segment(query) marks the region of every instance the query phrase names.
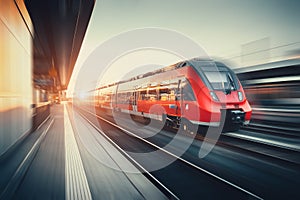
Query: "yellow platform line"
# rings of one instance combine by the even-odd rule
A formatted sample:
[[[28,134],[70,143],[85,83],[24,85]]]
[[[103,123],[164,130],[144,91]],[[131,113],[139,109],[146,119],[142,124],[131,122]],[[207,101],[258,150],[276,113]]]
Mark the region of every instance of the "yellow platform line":
[[[64,104],[64,124],[65,146],[65,176],[66,200],[88,200],[92,199],[87,179],[79,151],[74,134],[68,114],[66,104]]]

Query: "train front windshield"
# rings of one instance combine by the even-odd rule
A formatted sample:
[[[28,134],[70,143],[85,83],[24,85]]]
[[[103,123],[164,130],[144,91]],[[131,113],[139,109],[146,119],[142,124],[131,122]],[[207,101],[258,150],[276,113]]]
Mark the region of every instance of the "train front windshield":
[[[203,79],[206,84],[210,89],[215,90],[230,91],[234,91],[239,89],[239,86],[237,78],[235,74],[229,69],[225,66],[217,63],[210,62],[208,63],[202,64],[198,64],[195,68]]]

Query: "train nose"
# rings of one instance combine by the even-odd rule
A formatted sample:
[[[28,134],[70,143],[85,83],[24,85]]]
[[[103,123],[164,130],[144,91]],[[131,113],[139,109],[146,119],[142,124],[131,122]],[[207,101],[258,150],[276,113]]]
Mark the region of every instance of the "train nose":
[[[243,123],[245,120],[245,112],[244,112],[240,110],[231,110],[229,113],[231,117],[231,121],[234,123]]]
[[[238,130],[240,126],[240,125],[244,124],[245,120],[245,112],[241,110],[231,109],[222,109],[221,112],[222,120],[224,120],[224,123],[223,132],[234,131]]]

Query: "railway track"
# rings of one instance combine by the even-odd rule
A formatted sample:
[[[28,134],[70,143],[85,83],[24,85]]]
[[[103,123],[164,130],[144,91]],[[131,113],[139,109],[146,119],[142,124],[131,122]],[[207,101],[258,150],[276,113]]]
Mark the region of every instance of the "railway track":
[[[296,139],[300,139],[300,131],[299,127],[293,127],[294,124],[290,125],[287,123],[286,122],[285,126],[281,125],[278,125],[279,123],[275,121],[257,120],[254,119],[248,126],[242,127],[242,130],[250,131],[255,132],[259,132],[264,134],[275,135],[281,137]]]
[[[272,160],[270,161],[279,165],[288,165],[293,168],[296,168],[300,166],[300,153],[299,149],[292,146],[284,146],[284,144],[278,142],[266,140],[258,138],[250,137],[239,132],[240,133],[223,133],[218,143],[224,145],[231,147],[238,148],[264,157],[267,159]]]
[[[129,152],[133,150],[129,148],[117,139],[115,138],[122,138],[123,141],[126,141],[129,137],[139,141],[150,147],[151,151],[159,150],[162,153],[166,155],[176,159],[176,161],[163,169],[152,172],[147,172],[146,174],[150,173],[150,176],[155,176],[157,180],[162,178],[160,177],[167,177],[160,180],[162,184],[168,186],[165,188],[170,188],[174,193],[183,190],[177,187],[183,186],[180,183],[179,186],[173,184],[167,183],[169,178],[175,175],[173,169],[176,168],[176,171],[191,171],[199,173],[203,176],[207,177],[214,182],[221,182],[222,188],[226,188],[232,191],[230,197],[233,198],[239,197],[246,198],[262,199],[261,197],[253,193],[248,190],[241,187],[236,184],[221,177],[205,169],[198,165],[183,158],[178,156],[170,151],[167,151],[160,145],[155,144],[139,136],[134,133],[123,128],[111,122],[106,119],[96,115],[96,117],[106,124],[104,126],[108,125],[110,130],[113,127],[120,130],[117,132],[121,132],[122,135],[114,136],[113,137],[105,136],[113,140],[118,149],[125,149]],[[105,134],[95,124],[95,122],[91,122],[85,115],[88,113],[95,116],[94,114],[86,110],[81,110],[80,112],[83,117],[91,124],[101,132],[101,134]],[[193,174],[189,179],[191,183],[196,183],[200,180],[198,175]],[[193,191],[191,195],[187,194],[182,195],[182,193],[176,194],[181,198],[186,199],[187,197],[191,197],[195,195]],[[136,163],[134,156],[126,155],[132,160]],[[146,166],[143,171],[148,169]],[[194,190],[197,191],[197,186]],[[148,165],[144,163],[143,165]],[[185,183],[189,185],[191,184]],[[116,133],[113,134],[116,135]]]
[[[254,123],[250,123],[248,126],[242,127],[242,130],[245,130],[254,132],[258,132],[266,134],[270,134],[275,135],[280,137],[297,138],[299,139],[300,137],[300,131],[298,128],[286,127],[276,125],[272,124],[265,124],[265,122],[258,122]]]
[[[193,152],[198,151],[200,149],[202,137],[197,135],[197,142],[192,144],[187,153],[185,153],[181,156],[176,156],[178,157],[187,161],[218,176],[223,178],[236,185],[241,185],[248,191],[253,191],[255,196],[259,198],[273,198],[279,189],[275,187],[277,179],[289,182],[283,187],[290,188],[286,190],[294,196],[298,195],[293,188],[297,181],[295,177],[299,177],[299,159],[298,152],[296,151],[292,153],[289,149],[284,149],[264,144],[223,135],[217,143],[213,153],[203,160],[199,159],[198,154]],[[169,130],[164,130],[152,137],[146,138],[146,140],[159,148],[163,148],[174,138],[174,132],[170,132]],[[232,172],[237,169],[230,169],[226,161],[216,161],[213,155],[223,154],[227,158],[227,152],[231,152],[233,154],[228,156],[228,157],[237,156],[234,160],[237,162],[232,165],[238,169],[245,168],[242,173],[249,174],[246,172],[247,168],[252,177],[246,177],[243,174],[235,176]],[[134,135],[135,130],[127,130],[123,127],[114,127],[117,129],[125,129],[120,131],[131,137],[136,138]],[[108,122],[110,128],[114,126],[109,118],[103,116],[106,119],[100,119],[101,123],[107,124]],[[278,177],[269,177],[269,178],[259,182],[260,177],[265,178],[265,173],[270,173],[271,176],[275,173]],[[175,156],[178,155],[175,148],[180,148],[180,143],[171,150],[171,151]],[[217,165],[223,165],[224,163],[226,169],[221,168]],[[125,145],[124,149],[130,151],[126,145]],[[282,197],[283,194],[278,193],[278,197]],[[114,136],[114,139],[118,140],[118,136]],[[101,116],[95,116],[99,119]],[[183,138],[189,138],[184,135]],[[259,173],[256,175],[250,173]],[[222,172],[230,172],[227,174]],[[119,137],[124,138],[124,135]],[[228,163],[233,162],[229,160]],[[165,172],[161,175],[164,176]],[[94,113],[88,113],[92,115]],[[287,159],[286,156],[290,156]],[[211,163],[212,161],[217,163]]]
[[[248,126],[244,127],[239,131],[234,133],[222,133],[222,142],[227,144],[232,145],[267,156],[292,163],[298,165],[300,164],[300,132],[299,128],[293,126],[289,126],[289,124],[282,125],[278,125],[278,121],[274,121],[268,120],[262,121],[258,119],[254,118],[252,122]],[[278,109],[258,109],[261,111],[267,110],[269,112],[278,112]],[[295,113],[300,111],[292,110]],[[291,112],[291,110],[286,110],[286,112]]]

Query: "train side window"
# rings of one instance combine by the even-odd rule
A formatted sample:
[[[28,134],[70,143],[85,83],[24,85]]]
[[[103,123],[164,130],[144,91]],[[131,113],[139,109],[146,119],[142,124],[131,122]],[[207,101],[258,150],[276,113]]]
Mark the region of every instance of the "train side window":
[[[119,92],[117,95],[117,103],[121,103],[122,101],[122,93]]]
[[[147,100],[151,100],[152,101],[157,100],[157,93],[156,89],[152,89],[148,91]]]
[[[176,99],[176,89],[174,88],[170,90],[169,100],[171,101],[175,101]]]
[[[126,103],[131,103],[133,99],[132,92],[128,92],[124,94],[126,95],[125,99]]]
[[[146,90],[143,90],[139,92],[139,100],[146,100],[146,96],[147,92]]]
[[[190,101],[195,101],[196,99],[192,88],[190,84],[187,80],[183,81],[182,82],[182,90],[183,100]]]
[[[111,100],[111,94],[107,94],[105,97],[105,101],[104,99],[105,102],[110,102]]]
[[[175,80],[168,80],[161,83],[161,88],[159,90],[159,99],[162,101],[176,101],[177,99],[177,98],[178,80],[174,79]]]
[[[169,99],[170,89],[168,88],[160,88],[159,91],[159,100],[164,101],[170,100]]]
[[[118,103],[123,104],[125,104],[127,99],[127,97],[126,93],[122,92],[120,93],[118,93],[117,100],[118,98]]]
[[[113,93],[111,97],[112,99],[111,100],[114,105],[116,97],[116,94]]]
[[[98,103],[101,104],[102,98],[103,97],[101,91],[99,89],[98,93],[98,97],[97,95],[98,99]]]

